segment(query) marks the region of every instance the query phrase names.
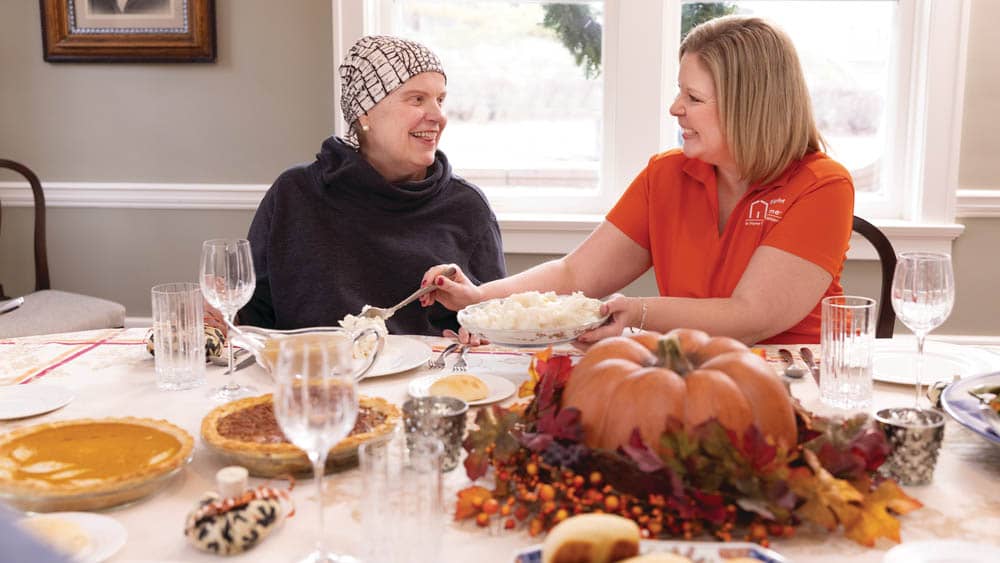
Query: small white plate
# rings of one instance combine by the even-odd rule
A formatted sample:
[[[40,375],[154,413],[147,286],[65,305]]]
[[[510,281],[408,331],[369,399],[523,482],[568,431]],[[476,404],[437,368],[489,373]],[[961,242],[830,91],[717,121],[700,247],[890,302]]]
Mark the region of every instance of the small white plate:
[[[115,555],[125,544],[128,535],[124,526],[113,518],[99,514],[83,512],[55,512],[33,516],[32,519],[43,518],[56,518],[77,524],[87,535],[90,541],[89,547],[72,559],[76,562],[83,563],[99,563]]]
[[[921,378],[921,382],[925,385],[940,381],[952,382],[956,374],[961,378],[997,371],[1000,366],[1000,357],[986,350],[972,346],[963,346],[926,340],[924,347],[924,360]],[[877,339],[873,356],[873,378],[877,381],[911,385],[915,384],[915,360],[918,352],[915,339],[903,339]]]
[[[74,395],[69,389],[60,386],[35,383],[29,383],[0,387],[0,419],[14,419],[43,414],[64,406],[74,399]]]
[[[890,549],[883,558],[882,563],[988,563],[997,561],[997,557],[1000,552],[1000,546],[953,540],[928,540],[909,542],[900,544]]]
[[[507,379],[500,376],[473,374],[484,382],[490,391],[486,398],[469,402],[470,406],[484,405],[503,400],[513,394],[516,388],[514,383]],[[453,373],[439,373],[425,376],[412,380],[408,387],[409,394],[414,397],[425,397],[429,395],[429,389],[434,382]]]
[[[423,365],[434,355],[431,347],[424,342],[416,339],[398,335],[386,335],[383,349],[371,370],[366,374],[364,378],[376,377],[400,373]]]

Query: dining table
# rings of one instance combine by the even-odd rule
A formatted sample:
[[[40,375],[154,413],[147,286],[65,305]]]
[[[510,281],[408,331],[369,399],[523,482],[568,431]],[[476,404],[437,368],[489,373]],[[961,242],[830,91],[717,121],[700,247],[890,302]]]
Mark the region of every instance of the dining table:
[[[196,439],[192,460],[157,492],[133,504],[100,511],[123,525],[128,534],[124,546],[107,560],[113,562],[220,562],[219,556],[200,551],[187,542],[183,532],[185,518],[205,491],[215,489],[216,473],[228,463],[204,445],[199,433],[203,417],[218,405],[207,392],[230,377],[265,394],[275,388],[269,373],[257,364],[226,376],[224,366],[206,365],[206,385],[182,391],[160,390],[155,383],[154,359],[146,347],[147,328],[126,328],[0,339],[0,386],[49,385],[68,389],[75,398],[63,407],[38,416],[0,421],[0,435],[19,427],[69,419],[115,417],[163,418],[189,432]],[[959,540],[996,545],[1000,561],[1000,447],[947,417],[945,434],[931,484],[902,488],[924,506],[900,517],[902,544],[927,540]],[[542,543],[542,536],[532,537],[523,526],[513,530],[477,526],[473,518],[457,522],[452,518],[457,492],[473,484],[460,467],[444,474],[444,523],[439,562],[511,562],[518,551]],[[363,530],[359,513],[363,487],[361,471],[355,467],[327,475],[322,507],[326,521],[326,543],[332,550],[363,557],[366,543],[392,537],[391,530]],[[302,478],[290,493],[296,513],[252,550],[228,558],[235,561],[294,561],[311,550],[320,505],[312,479]],[[879,562],[896,543],[883,538],[870,548],[846,539],[840,529],[832,532],[803,524],[791,538],[772,539],[770,548],[791,561],[817,562],[838,561]],[[507,347],[491,344],[471,349],[466,358],[469,373],[503,377],[518,386],[527,379],[530,360],[537,349]],[[359,383],[360,394],[381,397],[399,406],[408,398],[410,383],[416,378],[451,371],[454,355],[441,371],[430,368],[422,355],[410,369],[367,377]],[[913,385],[875,382],[873,409],[913,405]],[[808,408],[820,408],[817,383],[809,376],[789,382],[790,393]],[[406,336],[427,346],[434,355],[451,341],[441,337]],[[779,374],[784,367],[774,345],[760,348]],[[250,484],[286,488],[286,481],[251,478]],[[553,353],[580,356],[581,352],[563,343]],[[515,393],[499,402],[503,405],[526,400]],[[477,407],[472,407],[468,416],[471,425]],[[798,351],[800,346],[783,346]],[[995,365],[1000,369],[1000,352]]]

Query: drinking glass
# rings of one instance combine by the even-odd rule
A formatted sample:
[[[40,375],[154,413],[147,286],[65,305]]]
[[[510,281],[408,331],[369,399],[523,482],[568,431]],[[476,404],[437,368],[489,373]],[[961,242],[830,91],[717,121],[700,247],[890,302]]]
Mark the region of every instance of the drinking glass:
[[[899,255],[894,274],[892,289],[892,305],[897,318],[916,335],[917,342],[915,406],[919,408],[921,394],[921,380],[923,365],[923,350],[925,338],[930,331],[941,325],[951,312],[955,297],[954,279],[950,255],[943,253],[917,252],[904,252]]]
[[[333,562],[344,563],[357,561],[352,557],[334,554],[327,551],[324,545],[323,481],[326,459],[330,449],[348,435],[355,423],[358,411],[357,390],[352,362],[352,341],[339,335],[313,335],[291,336],[281,339],[276,363],[272,372],[275,377],[274,408],[275,417],[288,440],[305,451],[313,466],[318,496],[319,527],[315,550],[302,559],[303,563]]]
[[[202,292],[208,303],[220,311],[231,323],[239,309],[249,301],[253,294],[256,281],[249,241],[242,239],[213,239],[203,242],[199,279]],[[228,350],[229,379],[225,385],[212,391],[212,396],[219,401],[229,401],[256,392],[253,388],[239,385],[233,378],[233,351],[232,338],[227,338]]]

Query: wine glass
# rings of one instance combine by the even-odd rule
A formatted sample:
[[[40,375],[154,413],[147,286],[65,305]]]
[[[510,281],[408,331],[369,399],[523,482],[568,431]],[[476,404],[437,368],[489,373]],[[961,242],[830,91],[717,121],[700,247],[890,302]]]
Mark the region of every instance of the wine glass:
[[[932,330],[941,325],[951,312],[954,303],[955,293],[951,256],[944,253],[916,252],[904,252],[899,255],[895,269],[892,287],[892,306],[901,322],[913,332],[917,339],[916,380],[915,407],[919,408],[921,393],[921,379],[923,364],[923,350],[925,337]]]
[[[353,557],[329,553],[324,546],[323,480],[326,459],[330,449],[349,434],[355,423],[358,411],[357,387],[352,366],[353,342],[342,335],[330,334],[310,334],[285,337],[280,340],[277,360],[273,372],[276,383],[273,401],[276,420],[290,442],[305,451],[313,466],[318,496],[319,526],[315,550],[302,559],[302,563],[335,562],[342,563],[357,562]]]
[[[208,303],[220,311],[231,324],[238,310],[249,301],[253,294],[256,282],[249,241],[242,239],[213,239],[203,242],[199,279],[202,292]],[[212,390],[212,396],[219,401],[228,401],[254,393],[255,389],[245,386],[240,386],[233,378],[233,346],[231,337],[226,339],[228,344],[229,381],[223,386]]]

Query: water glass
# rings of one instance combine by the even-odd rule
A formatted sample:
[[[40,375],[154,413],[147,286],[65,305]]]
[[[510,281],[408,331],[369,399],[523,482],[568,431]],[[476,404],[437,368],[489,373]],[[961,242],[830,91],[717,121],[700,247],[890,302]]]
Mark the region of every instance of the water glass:
[[[205,342],[202,295],[198,283],[168,283],[154,286],[151,291],[153,322],[153,335],[156,381],[158,388],[169,390],[189,389],[205,382]]]
[[[943,440],[945,418],[941,412],[930,409],[908,408],[888,408],[876,412],[876,420],[885,433],[892,451],[878,471],[883,475],[896,479],[901,485],[923,485],[931,482],[938,455]]]
[[[820,383],[820,398],[823,403],[839,409],[868,411],[871,407],[873,391],[872,368],[872,358],[875,339],[876,301],[865,297],[847,296],[832,296],[822,299],[821,341],[822,355]]]
[[[364,560],[385,563],[420,563],[440,560],[441,541],[446,517],[442,497],[441,465],[443,446],[439,439],[423,437],[413,440],[409,445],[396,433],[391,440],[365,443],[358,449],[364,487],[360,509],[365,549]]]
[[[442,442],[444,449],[441,471],[450,471],[457,467],[461,454],[466,425],[467,403],[454,397],[430,396],[410,399],[403,403],[404,423],[408,444],[421,437],[436,438]]]

